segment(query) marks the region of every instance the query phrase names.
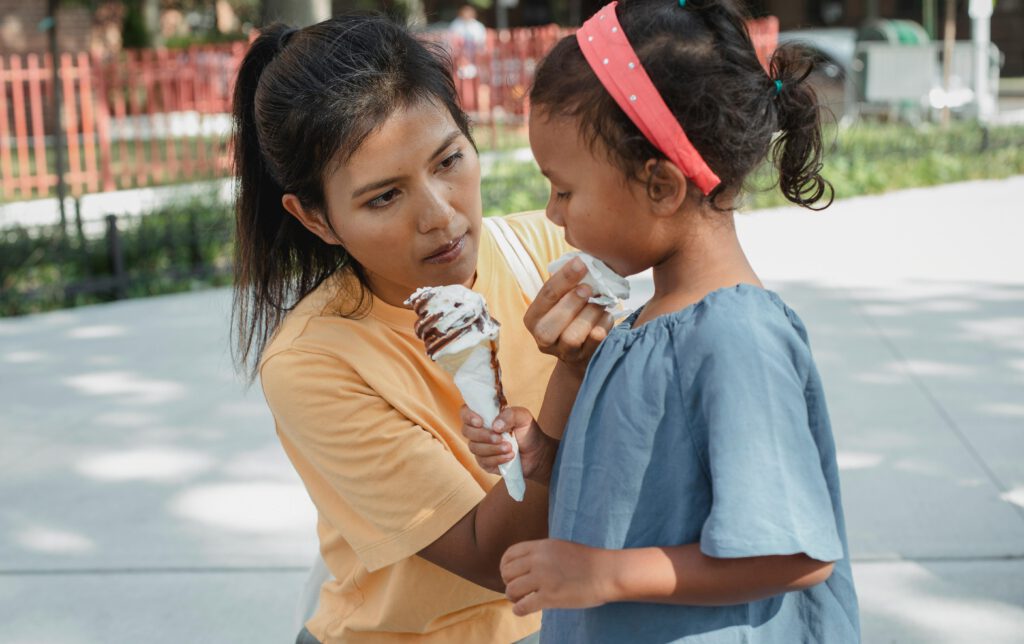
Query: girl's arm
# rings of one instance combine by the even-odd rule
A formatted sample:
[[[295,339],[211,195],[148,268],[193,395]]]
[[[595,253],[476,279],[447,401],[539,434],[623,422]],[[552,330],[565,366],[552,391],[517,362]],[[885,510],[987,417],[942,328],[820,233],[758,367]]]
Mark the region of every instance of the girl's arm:
[[[559,441],[562,435],[583,379],[583,373],[573,366],[559,361],[553,370],[546,389],[541,409],[538,418],[538,425],[545,434]]]
[[[506,594],[515,604],[515,614],[522,615],[549,608],[587,608],[611,602],[636,601],[683,605],[719,606],[751,602],[787,592],[805,589],[825,581],[833,571],[833,563],[814,560],[803,554],[727,559],[707,557],[696,543],[672,547],[605,550],[559,540],[546,539],[518,544],[507,551],[501,563],[502,576],[507,585]]]

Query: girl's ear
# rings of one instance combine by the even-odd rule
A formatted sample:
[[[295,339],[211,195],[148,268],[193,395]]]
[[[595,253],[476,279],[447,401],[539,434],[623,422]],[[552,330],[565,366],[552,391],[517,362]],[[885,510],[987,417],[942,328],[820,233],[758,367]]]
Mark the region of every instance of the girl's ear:
[[[321,216],[316,212],[303,207],[298,197],[292,193],[285,193],[282,198],[282,206],[307,229],[329,245],[341,245],[341,241],[328,224],[325,218]]]
[[[674,163],[666,160],[650,159],[645,163],[640,179],[646,183],[652,213],[658,216],[673,216],[682,205],[687,193],[688,180]]]

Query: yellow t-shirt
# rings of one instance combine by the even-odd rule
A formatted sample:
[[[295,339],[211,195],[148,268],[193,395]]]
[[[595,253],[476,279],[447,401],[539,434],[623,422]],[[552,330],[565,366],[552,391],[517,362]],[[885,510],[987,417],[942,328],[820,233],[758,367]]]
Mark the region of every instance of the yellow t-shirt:
[[[321,588],[320,608],[306,626],[323,644],[386,642],[449,643],[511,643],[539,630],[539,616],[515,617],[505,597],[478,586],[416,556],[479,503],[498,478],[479,469],[460,431],[461,397],[450,376],[426,357],[423,344],[413,333],[415,313],[374,299],[366,317],[348,320],[337,313],[350,305],[338,281],[329,280],[307,296],[289,313],[263,355],[260,372],[263,387],[282,444],[318,510],[318,530],[322,555],[334,578]],[[492,316],[502,323],[499,354],[507,400],[538,412],[554,359],[540,353],[521,321],[529,303],[487,228],[482,231],[475,290],[485,297]],[[568,250],[560,231],[540,213],[526,213],[505,218],[530,253],[544,280],[549,276],[545,265]]]

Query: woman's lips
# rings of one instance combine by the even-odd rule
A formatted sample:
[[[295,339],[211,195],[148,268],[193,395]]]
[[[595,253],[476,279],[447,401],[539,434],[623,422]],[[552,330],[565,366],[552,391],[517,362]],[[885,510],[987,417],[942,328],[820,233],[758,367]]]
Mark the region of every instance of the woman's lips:
[[[456,260],[461,254],[465,245],[466,234],[435,250],[433,254],[425,258],[426,263],[436,264],[449,263]]]

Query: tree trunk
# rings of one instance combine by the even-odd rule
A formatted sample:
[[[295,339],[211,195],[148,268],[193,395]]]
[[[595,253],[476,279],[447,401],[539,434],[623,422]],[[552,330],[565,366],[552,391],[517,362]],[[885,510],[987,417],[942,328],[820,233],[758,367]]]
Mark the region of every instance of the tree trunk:
[[[946,0],[945,7],[944,43],[943,52],[943,86],[945,93],[945,104],[941,113],[941,124],[945,127],[950,126],[951,116],[949,105],[949,99],[953,55],[956,36],[956,0]]]
[[[262,4],[263,24],[269,24],[275,22],[283,22],[296,27],[303,27],[317,23],[330,18],[331,14],[331,0],[263,0]]]

